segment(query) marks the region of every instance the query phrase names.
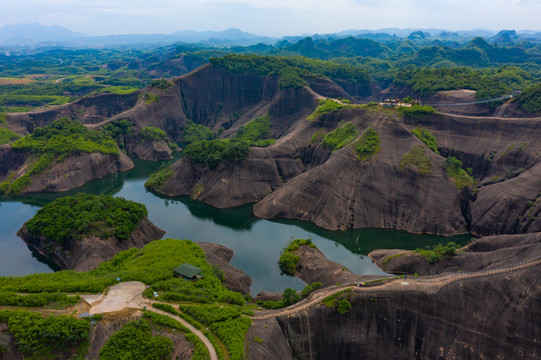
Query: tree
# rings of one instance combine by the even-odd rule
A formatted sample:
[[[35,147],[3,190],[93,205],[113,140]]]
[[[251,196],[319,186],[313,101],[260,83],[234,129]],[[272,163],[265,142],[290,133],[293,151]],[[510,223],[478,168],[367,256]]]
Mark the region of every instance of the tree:
[[[289,306],[298,302],[300,298],[295,289],[290,288],[286,288],[283,293],[282,298],[283,303],[284,301],[284,306]]]

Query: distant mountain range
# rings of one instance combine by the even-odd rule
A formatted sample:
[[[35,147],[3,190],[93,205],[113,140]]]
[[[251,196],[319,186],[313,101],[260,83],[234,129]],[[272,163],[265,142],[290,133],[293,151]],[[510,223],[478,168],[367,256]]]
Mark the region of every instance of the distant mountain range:
[[[125,45],[132,45],[171,44],[177,42],[204,44],[211,46],[233,46],[237,45],[248,46],[260,43],[269,44],[274,44],[280,41],[285,41],[292,43],[300,40],[310,35],[290,36],[279,39],[252,34],[233,28],[222,31],[204,31],[200,32],[189,30],[178,31],[170,34],[132,34],[97,36],[92,36],[76,32],[60,26],[46,26],[34,23],[35,24],[26,24],[6,25],[0,28],[0,46],[26,46],[37,47],[50,46],[95,47],[113,47]],[[523,40],[541,41],[541,32],[530,30],[517,31],[513,30],[503,30],[499,32],[481,29],[465,31],[449,31],[444,29],[392,28],[385,28],[376,30],[348,30],[331,34],[316,34],[311,37],[315,40],[327,39],[332,40],[351,36],[386,43],[401,41],[405,39],[418,43],[431,43],[438,41],[464,43],[475,37],[482,37],[493,43],[503,45],[510,44]]]

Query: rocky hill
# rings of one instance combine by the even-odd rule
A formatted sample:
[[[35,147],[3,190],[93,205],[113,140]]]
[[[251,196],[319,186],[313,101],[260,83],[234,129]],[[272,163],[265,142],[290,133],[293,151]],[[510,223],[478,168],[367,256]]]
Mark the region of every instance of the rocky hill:
[[[251,344],[249,354],[266,354],[268,359],[347,359],[361,357],[372,359],[427,359],[508,358],[539,359],[540,347],[536,340],[541,335],[541,328],[538,322],[540,305],[539,296],[541,289],[538,278],[541,250],[539,232],[535,234],[488,237],[475,240],[460,253],[437,264],[427,271],[427,261],[418,256],[394,257],[384,269],[399,272],[448,273],[438,277],[415,277],[371,284],[336,293],[335,299],[346,299],[352,306],[345,314],[339,313],[332,301],[312,301],[310,306],[295,308],[283,315],[276,311],[277,316],[255,321],[247,336],[259,337],[264,341]],[[300,263],[309,261],[317,250],[301,251],[296,252],[301,258]],[[392,251],[378,251],[371,254],[380,264]],[[335,264],[318,255],[319,268],[333,268]],[[280,349],[275,356],[270,349]]]

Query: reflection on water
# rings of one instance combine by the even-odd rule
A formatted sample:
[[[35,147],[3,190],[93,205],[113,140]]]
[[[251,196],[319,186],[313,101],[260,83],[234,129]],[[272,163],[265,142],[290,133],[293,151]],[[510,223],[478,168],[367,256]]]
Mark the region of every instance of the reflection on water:
[[[365,255],[377,248],[395,248],[414,249],[452,240],[465,245],[471,238],[470,234],[449,239],[440,236],[411,234],[401,231],[372,229],[340,231],[328,231],[306,222],[291,220],[262,220],[253,216],[251,204],[230,209],[218,209],[186,197],[168,198],[155,195],[145,190],[143,184],[150,175],[163,164],[135,159],[135,169],[91,182],[77,189],[61,193],[50,193],[14,198],[0,198],[0,275],[18,275],[52,271],[49,266],[32,255],[21,239],[16,236],[17,230],[41,207],[60,196],[72,195],[78,192],[113,195],[144,203],[148,210],[150,220],[168,233],[164,237],[211,242],[221,244],[234,250],[233,265],[242,269],[254,280],[252,291],[253,295],[262,290],[281,291],[287,287],[301,289],[304,285],[301,280],[280,274],[277,263],[282,248],[293,238],[312,238],[314,243],[332,260],[342,264],[357,274],[384,274]]]

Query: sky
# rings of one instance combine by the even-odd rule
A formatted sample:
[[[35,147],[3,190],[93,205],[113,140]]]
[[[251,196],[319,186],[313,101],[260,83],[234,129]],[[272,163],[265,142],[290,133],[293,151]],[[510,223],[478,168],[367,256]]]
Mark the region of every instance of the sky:
[[[433,28],[453,30],[470,30],[478,28],[493,30],[510,29],[521,30],[541,30],[541,0],[193,0],[189,1],[183,0],[1,0],[0,25],[27,23],[39,23],[43,25],[59,25],[88,35],[161,33],[166,34],[181,30],[194,30],[198,31],[213,30],[218,31],[233,27],[259,35],[276,36],[331,33],[352,29],[409,28]]]

